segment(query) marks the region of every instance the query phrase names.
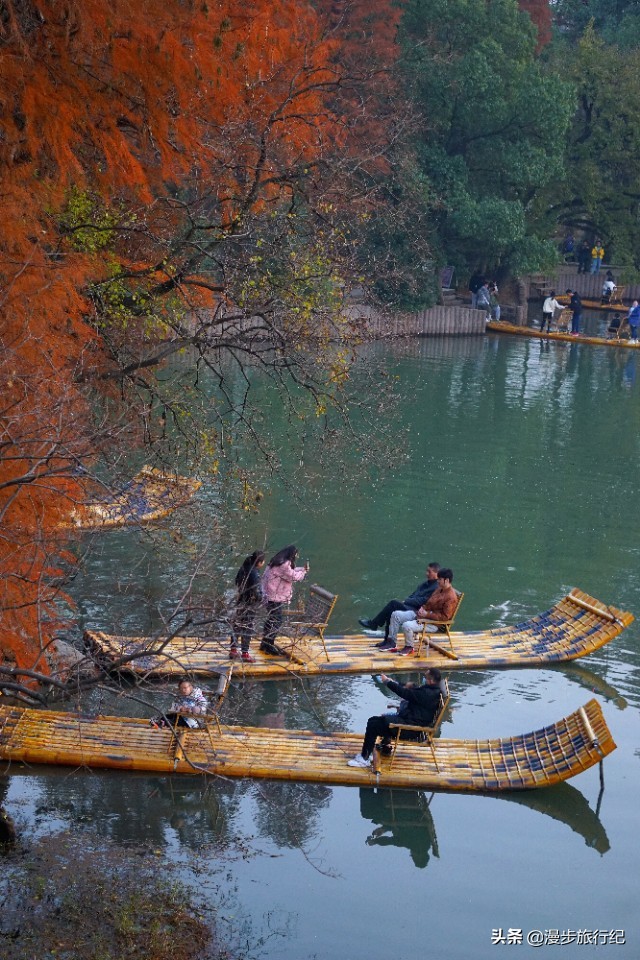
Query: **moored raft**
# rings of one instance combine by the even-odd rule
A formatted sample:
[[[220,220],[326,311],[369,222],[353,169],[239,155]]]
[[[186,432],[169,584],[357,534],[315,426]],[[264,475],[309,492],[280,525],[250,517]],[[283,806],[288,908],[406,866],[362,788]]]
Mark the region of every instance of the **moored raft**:
[[[501,321],[489,321],[486,326],[487,330],[492,332],[512,334],[544,340],[591,344],[633,350],[640,349],[640,343],[614,338],[609,339],[597,336],[589,336],[581,334],[575,335],[568,332],[546,332],[530,327],[513,324]]]
[[[602,302],[602,299],[581,298],[581,302],[583,310],[589,310],[607,312],[624,312],[629,310],[629,306],[625,305],[621,300]],[[570,299],[566,294],[555,297],[560,305],[568,306]]]
[[[234,778],[258,778],[359,786],[374,784],[411,788],[462,791],[498,791],[536,788],[564,781],[600,762],[616,747],[597,701],[592,700],[566,718],[531,733],[507,738],[484,740],[433,740],[433,752],[422,743],[401,742],[393,764],[382,756],[378,775],[369,769],[348,767],[346,760],[360,750],[362,734],[330,734],[255,727],[225,726],[176,731],[151,728],[147,720],[117,717],[95,717],[18,707],[0,707],[0,759],[5,761],[168,773],[204,773]]]
[[[112,528],[151,522],[162,518],[187,502],[201,486],[201,481],[191,478],[165,472],[146,465],[122,490],[110,498],[104,498],[84,504],[76,509],[73,520],[73,525],[80,529]]]
[[[435,635],[438,648],[425,646],[420,656],[401,656],[377,650],[375,639],[361,634],[325,638],[326,652],[318,637],[305,638],[296,645],[294,657],[272,657],[254,649],[255,663],[236,662],[235,671],[246,677],[269,678],[387,672],[411,672],[433,666],[443,669],[478,669],[540,666],[573,660],[591,653],[619,635],[634,619],[633,614],[606,605],[576,588],[547,611],[519,624],[473,632],[451,632],[454,658],[447,649],[444,634]],[[170,640],[117,636],[88,629],[85,633],[85,641],[105,666],[142,677],[192,675],[209,676],[226,671],[231,662],[228,658],[228,641],[176,637]]]

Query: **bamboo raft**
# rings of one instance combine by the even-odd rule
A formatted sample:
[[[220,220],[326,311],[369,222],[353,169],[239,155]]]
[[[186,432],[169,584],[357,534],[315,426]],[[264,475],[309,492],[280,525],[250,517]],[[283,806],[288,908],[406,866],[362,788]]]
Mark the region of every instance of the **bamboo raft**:
[[[568,332],[561,332],[557,331],[548,333],[531,327],[516,325],[501,321],[488,321],[487,330],[494,332],[512,334],[552,341],[575,342],[633,350],[640,349],[640,343],[633,343],[629,341],[615,338],[609,339],[602,337],[579,334],[575,335]]]
[[[104,529],[151,522],[160,519],[187,502],[201,486],[201,481],[186,477],[164,472],[146,465],[121,491],[110,499],[102,499],[82,505],[75,512],[72,525],[81,529]]]
[[[348,767],[346,760],[359,751],[363,735],[350,733],[331,734],[252,727],[210,725],[205,729],[154,729],[143,719],[82,715],[30,709],[19,706],[0,707],[0,760],[14,762],[186,774],[204,773],[232,778],[257,778],[359,786],[378,785],[410,788],[492,792],[538,788],[564,781],[598,763],[616,747],[597,701],[592,700],[561,721],[524,735],[490,740],[433,740],[433,749],[417,742],[401,742],[392,767],[388,758],[381,756],[377,773],[370,769]]]
[[[606,312],[623,312],[629,310],[629,306],[625,305],[622,300],[610,301],[603,303],[601,299],[589,299],[581,298],[582,307],[586,310],[590,310]],[[567,307],[571,299],[564,294],[556,297],[559,304]]]
[[[619,635],[634,619],[632,614],[606,605],[577,589],[573,590],[545,612],[527,621],[514,625],[473,632],[452,632],[453,657],[443,634],[431,635],[420,656],[402,656],[377,650],[375,639],[361,634],[325,638],[327,655],[318,637],[307,637],[297,643],[293,656],[274,657],[261,653],[254,642],[255,663],[228,660],[229,641],[179,637],[170,640],[116,636],[93,630],[85,631],[85,641],[99,661],[109,668],[143,677],[192,675],[209,676],[226,671],[232,661],[237,674],[264,679],[289,677],[293,675],[327,675],[411,672],[433,666],[443,669],[475,669],[542,666],[568,661],[590,654]]]

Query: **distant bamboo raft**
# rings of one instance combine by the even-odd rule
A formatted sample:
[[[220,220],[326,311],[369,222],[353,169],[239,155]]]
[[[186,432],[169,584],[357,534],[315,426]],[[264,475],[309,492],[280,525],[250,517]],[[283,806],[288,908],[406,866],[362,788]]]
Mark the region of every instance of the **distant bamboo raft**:
[[[558,341],[596,345],[633,350],[640,349],[640,343],[636,343],[629,340],[618,339],[614,337],[610,339],[596,336],[576,335],[566,332],[545,332],[531,327],[512,324],[501,321],[489,321],[487,325],[487,330],[493,332],[511,334],[551,341]]]
[[[168,473],[146,465],[119,493],[110,498],[84,504],[75,511],[74,525],[81,529],[110,528],[147,523],[160,519],[187,502],[201,486],[201,481],[186,477]]]
[[[584,310],[589,310],[607,312],[623,312],[629,310],[629,306],[625,305],[620,299],[606,301],[603,303],[601,298],[599,299],[581,298],[581,305]],[[559,304],[568,306],[570,299],[567,295],[561,295],[556,298]]]
[[[299,674],[307,676],[387,672],[411,672],[433,666],[443,669],[475,669],[542,666],[573,660],[591,653],[619,635],[634,619],[632,614],[606,605],[575,588],[548,611],[519,624],[475,632],[451,632],[455,659],[443,652],[446,639],[441,634],[431,635],[438,648],[423,649],[421,656],[402,656],[380,651],[375,646],[376,640],[362,634],[325,638],[328,660],[320,640],[312,637],[299,641],[295,649],[294,658],[269,656],[259,651],[257,641],[253,645],[252,654],[256,659],[255,663],[236,662],[235,671],[247,677],[281,678]],[[85,632],[85,639],[101,662],[116,669],[142,677],[192,675],[208,676],[229,669],[228,641],[178,638],[167,641],[142,637],[121,637],[90,630]]]
[[[0,707],[0,761],[187,774],[204,773],[234,778],[256,778],[316,782],[338,785],[374,785],[459,791],[491,791],[520,790],[548,786],[570,778],[598,763],[616,748],[597,701],[593,700],[558,722],[531,733],[502,739],[480,740],[434,740],[434,753],[423,744],[401,741],[392,769],[387,758],[380,759],[379,779],[372,770],[348,767],[346,760],[359,751],[363,735],[231,726],[201,730],[152,729],[146,720],[116,717],[93,717],[15,707]]]

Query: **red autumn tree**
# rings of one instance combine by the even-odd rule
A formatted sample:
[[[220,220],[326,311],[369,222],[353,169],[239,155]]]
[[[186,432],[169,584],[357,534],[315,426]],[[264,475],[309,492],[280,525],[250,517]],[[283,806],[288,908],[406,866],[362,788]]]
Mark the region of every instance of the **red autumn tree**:
[[[538,33],[537,40],[537,50],[539,50],[551,41],[552,14],[551,8],[549,0],[518,0],[518,4],[522,10],[529,14],[530,18],[537,28]]]
[[[211,287],[225,288],[226,277],[203,280],[192,217],[208,213],[206,228],[233,238],[265,207],[290,200],[289,171],[320,156],[327,138],[340,138],[335,118],[325,106],[325,90],[334,80],[331,42],[324,41],[311,5],[271,1],[205,3],[144,0],[133,7],[117,0],[6,1],[1,18],[3,136],[0,142],[5,224],[0,238],[2,419],[0,426],[0,514],[3,524],[0,600],[5,687],[25,677],[18,669],[48,670],[43,654],[57,626],[55,579],[68,559],[63,531],[76,502],[85,496],[84,470],[99,460],[103,436],[90,413],[91,392],[100,378],[117,374],[125,351],[134,371],[144,366],[140,352],[166,348],[166,324],[211,296]],[[130,434],[139,428],[135,418],[109,427]]]
[[[86,497],[95,467],[115,457],[123,444],[145,442],[147,414],[155,402],[172,414],[174,398],[152,373],[171,355],[187,347],[218,375],[215,350],[226,347],[231,358],[250,357],[282,380],[289,375],[306,386],[319,413],[346,377],[350,351],[327,351],[328,342],[348,329],[336,310],[349,271],[350,246],[339,204],[347,197],[354,217],[359,203],[352,188],[356,152],[348,145],[355,111],[368,109],[353,93],[364,78],[348,79],[339,54],[343,38],[305,0],[216,0],[144,0],[132,6],[120,0],[5,0],[0,13],[2,135],[0,147],[5,218],[0,242],[2,418],[0,424],[0,513],[3,523],[0,600],[2,656],[0,686],[21,685],[28,670],[47,672],[46,652],[58,624],[57,582],[71,559],[66,531],[74,506]],[[108,421],[96,423],[96,390],[112,399]],[[368,144],[375,159],[384,151],[373,136]],[[251,429],[244,406],[237,421]]]

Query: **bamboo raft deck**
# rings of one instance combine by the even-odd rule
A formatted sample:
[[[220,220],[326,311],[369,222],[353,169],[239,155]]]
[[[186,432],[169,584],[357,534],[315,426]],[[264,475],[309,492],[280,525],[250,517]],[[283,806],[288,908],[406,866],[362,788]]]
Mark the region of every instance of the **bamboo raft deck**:
[[[105,529],[152,522],[162,518],[187,502],[201,486],[201,481],[192,478],[166,473],[146,465],[122,490],[111,499],[104,499],[82,505],[75,512],[73,524],[77,529]]]
[[[151,728],[147,720],[104,716],[95,717],[17,707],[0,706],[0,757],[1,761],[184,774],[204,773],[232,778],[257,778],[358,786],[376,785],[407,788],[494,792],[538,788],[564,781],[598,763],[616,747],[597,701],[593,700],[560,721],[530,733],[512,737],[483,740],[433,740],[434,754],[426,744],[401,741],[392,767],[388,758],[380,757],[379,771],[348,767],[346,760],[359,751],[363,735],[350,733],[329,734],[254,727],[224,726],[220,728],[167,730]]]
[[[568,332],[552,332],[548,333],[531,327],[522,326],[500,321],[488,321],[487,330],[493,332],[511,334],[535,338],[543,340],[590,344],[633,350],[640,349],[640,343],[633,343],[628,340],[623,340],[615,338],[610,339],[596,336],[588,336],[581,334],[575,335]]]
[[[589,299],[581,298],[582,308],[588,310],[607,312],[617,312],[621,313],[629,310],[630,304],[628,306],[621,300],[602,303],[601,299]],[[565,294],[555,297],[560,305],[568,306],[569,302],[569,298]]]
[[[574,588],[570,593],[545,612],[527,621],[514,625],[467,633],[452,631],[452,639],[456,660],[445,652],[446,638],[441,634],[433,635],[438,648],[425,646],[420,656],[401,656],[377,650],[375,639],[361,634],[325,638],[329,657],[328,661],[319,638],[305,638],[296,649],[295,658],[270,656],[259,651],[256,641],[251,652],[257,662],[230,661],[228,657],[228,640],[204,640],[200,638],[175,638],[165,643],[160,639],[115,636],[92,630],[85,631],[85,640],[102,664],[140,677],[193,675],[209,676],[226,671],[233,662],[236,675],[266,679],[303,676],[412,672],[434,666],[440,669],[476,669],[542,666],[569,661],[589,654],[618,636],[634,619],[632,614],[607,605]]]

